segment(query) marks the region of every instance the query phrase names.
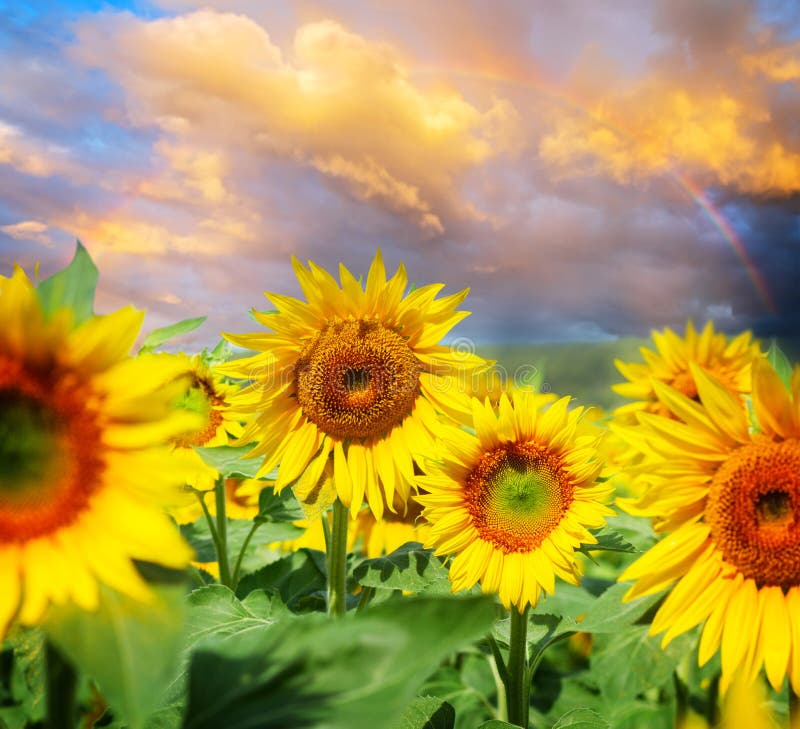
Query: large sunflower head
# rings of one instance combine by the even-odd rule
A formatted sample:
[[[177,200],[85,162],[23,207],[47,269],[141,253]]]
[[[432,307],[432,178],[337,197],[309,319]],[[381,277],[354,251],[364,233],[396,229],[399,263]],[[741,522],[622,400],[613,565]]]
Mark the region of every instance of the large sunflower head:
[[[719,381],[694,364],[691,371],[698,385],[699,403],[670,387],[656,384],[657,396],[679,420],[641,413],[642,427],[635,428],[634,441],[649,460],[652,484],[638,505],[639,512],[654,517],[656,529],[670,533],[623,573],[620,579],[635,579],[627,599],[674,587],[657,612],[651,632],[665,632],[664,643],[705,621],[698,657],[702,665],[721,647],[723,687],[738,674],[752,682],[763,665],[770,683],[778,690],[788,672],[795,693],[800,692],[800,439],[800,366],[795,369],[788,389],[766,360],[754,361],[752,401],[756,423],[750,422],[744,404]]]
[[[253,314],[268,332],[225,336],[233,343],[260,353],[216,368],[220,373],[251,381],[234,400],[234,405],[255,415],[242,436],[259,441],[250,455],[264,458],[260,473],[264,475],[279,465],[276,490],[292,483],[307,469],[319,475],[332,454],[337,494],[356,516],[365,497],[376,518],[382,517],[384,501],[391,503],[396,493],[406,501],[414,478],[414,467],[433,446],[440,413],[463,414],[463,399],[457,396],[469,372],[491,364],[472,354],[453,351],[439,343],[444,335],[469,312],[456,311],[467,291],[437,299],[443,284],[424,286],[407,293],[408,281],[402,265],[388,281],[380,252],[376,255],[363,287],[342,264],[339,282],[312,261],[307,268],[294,259],[294,268],[306,300],[268,293],[277,311]]]
[[[138,334],[143,314],[129,307],[105,316],[93,316],[78,322],[69,307],[45,312],[38,291],[19,267],[10,278],[0,278],[0,444],[0,635],[15,616],[23,625],[39,623],[50,603],[73,602],[86,610],[97,608],[100,582],[142,601],[151,596],[132,561],[149,561],[180,569],[187,564],[192,554],[160,506],[170,501],[181,479],[171,460],[168,439],[196,426],[196,417],[172,407],[182,385],[174,381],[179,372],[170,359],[156,354],[133,360],[127,355]]]
[[[641,352],[645,363],[625,363],[617,359],[615,363],[620,372],[628,381],[611,387],[616,393],[635,401],[619,408],[616,412],[618,416],[626,416],[628,422],[635,422],[634,415],[638,410],[671,417],[668,407],[657,397],[654,382],[664,383],[691,399],[697,400],[698,390],[693,373],[693,364],[713,376],[731,393],[748,394],[751,388],[751,365],[761,354],[759,344],[753,340],[750,332],[745,332],[730,340],[722,332],[716,332],[710,320],[699,334],[690,320],[682,337],[669,328],[651,332],[656,351],[642,347]]]
[[[556,575],[575,584],[578,579],[578,566],[573,552],[581,544],[597,541],[588,529],[604,525],[604,517],[614,513],[601,503],[610,493],[610,486],[594,482],[601,468],[597,448],[597,438],[580,430],[581,407],[568,411],[569,398],[562,398],[545,410],[532,393],[516,392],[510,397],[502,396],[497,410],[488,402],[471,401],[475,435],[455,428],[441,444],[440,461],[429,463],[427,474],[417,480],[430,493],[417,497],[424,506],[423,516],[431,523],[431,534],[426,546],[436,547],[436,554],[456,554],[449,569],[453,592],[467,588],[480,581],[484,593],[498,592],[504,606],[515,605],[521,612],[527,604],[536,605],[542,590],[553,593]]]

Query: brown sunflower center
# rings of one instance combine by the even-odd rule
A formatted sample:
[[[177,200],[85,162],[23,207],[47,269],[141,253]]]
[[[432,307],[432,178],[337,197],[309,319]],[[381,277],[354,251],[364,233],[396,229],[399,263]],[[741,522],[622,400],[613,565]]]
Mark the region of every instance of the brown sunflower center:
[[[531,551],[538,548],[560,522],[573,500],[574,485],[568,475],[560,458],[536,443],[508,443],[483,454],[465,482],[465,501],[473,523],[481,538],[490,542],[506,553]]]
[[[304,414],[324,432],[335,437],[367,438],[384,433],[404,418],[410,411],[417,397],[421,367],[406,340],[397,333],[375,321],[360,320],[330,324],[310,340],[301,352],[296,365],[297,397]]]
[[[712,537],[728,562],[737,567],[744,576],[755,580],[758,586],[779,586],[785,589],[800,584],[800,440],[791,439],[778,443],[758,437],[749,444],[733,452],[713,476],[705,516],[711,528]]]
[[[226,404],[224,398],[217,393],[212,382],[205,378],[195,375],[182,399],[178,404],[179,408],[201,415],[205,420],[205,426],[197,431],[177,437],[174,441],[177,446],[185,448],[196,446],[200,447],[212,440],[224,421],[222,411]]]
[[[87,393],[76,386],[59,382],[51,382],[26,371],[21,364],[0,357],[0,543],[23,542],[51,533],[75,520],[87,506],[90,498],[100,485],[103,466],[98,451],[101,447],[101,433],[95,417],[86,407]]]

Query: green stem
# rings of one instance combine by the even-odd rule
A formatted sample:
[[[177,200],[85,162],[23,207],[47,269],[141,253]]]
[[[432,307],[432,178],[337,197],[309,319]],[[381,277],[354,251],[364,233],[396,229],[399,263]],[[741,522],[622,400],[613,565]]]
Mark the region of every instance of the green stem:
[[[493,638],[489,636],[489,643],[492,648],[492,654],[487,656],[491,669],[495,684],[497,696],[496,717],[499,721],[507,722],[508,717],[507,710],[507,696],[506,692],[507,674],[502,656],[496,643]]]
[[[232,589],[236,589],[239,581],[240,573],[244,556],[247,549],[253,536],[262,523],[261,521],[255,521],[252,526],[246,537],[238,555],[234,568],[232,578]]]
[[[490,647],[498,675],[501,679],[504,685],[508,682],[508,673],[504,659],[497,643],[492,635],[487,635],[487,641]]]
[[[73,665],[47,640],[46,647],[47,716],[46,729],[73,729],[77,728],[76,703],[77,675]]]
[[[506,687],[507,697],[508,722],[527,729],[529,720],[530,692],[530,674],[528,662],[527,639],[527,630],[529,605],[527,605],[521,613],[513,606],[510,611],[511,623],[510,627],[509,654],[507,666],[508,678]]]
[[[346,611],[346,578],[347,538],[349,519],[348,509],[337,499],[333,505],[333,522],[328,547],[328,613],[332,618],[344,615]],[[323,524],[325,520],[323,516]]]
[[[215,489],[216,521],[216,530],[218,538],[217,543],[217,558],[220,574],[220,582],[225,586],[234,589],[232,579],[228,553],[226,503],[225,482],[224,478],[220,477],[216,480]]]
[[[366,609],[369,603],[375,594],[376,591],[374,587],[367,586],[362,588],[359,604],[356,609],[356,612],[361,612]]]

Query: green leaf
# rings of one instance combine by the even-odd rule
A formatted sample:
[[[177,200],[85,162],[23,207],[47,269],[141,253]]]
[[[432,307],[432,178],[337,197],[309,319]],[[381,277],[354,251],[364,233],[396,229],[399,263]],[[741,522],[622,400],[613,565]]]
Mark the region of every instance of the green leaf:
[[[429,696],[417,697],[409,707],[401,714],[398,722],[394,725],[394,729],[454,729],[456,715],[453,706],[441,698]]]
[[[252,572],[279,558],[280,554],[276,550],[270,549],[268,545],[274,542],[295,539],[303,533],[302,529],[286,522],[265,522],[258,527],[247,548],[242,565],[242,575]],[[216,553],[208,522],[203,518],[199,518],[196,522],[179,526],[181,532],[196,552],[198,562],[216,562]],[[250,531],[253,527],[253,521],[235,519],[228,521],[227,533],[229,554],[235,559],[239,554]]]
[[[545,613],[530,612],[528,622],[527,643],[532,646],[536,655],[552,643],[580,629],[573,618]],[[506,618],[495,623],[495,637],[505,645],[509,645],[510,619]]]
[[[597,540],[597,544],[583,544],[579,547],[579,551],[588,556],[590,551],[608,551],[628,553],[637,553],[639,550],[624,538],[621,534],[606,526],[592,532]]]
[[[237,587],[237,595],[244,597],[254,590],[262,590],[272,595],[279,595],[285,605],[294,613],[326,608],[327,584],[325,558],[324,553],[306,549],[300,549],[244,577]]]
[[[495,720],[490,720],[481,724],[477,729],[519,729],[518,725],[511,724],[507,722],[500,720],[493,719]]]
[[[0,663],[6,663],[8,671],[0,669],[0,706],[18,705],[19,711],[30,720],[43,719],[45,711],[45,664],[44,635],[40,628],[19,628],[10,633],[6,641],[11,650],[4,655],[0,654]],[[8,715],[13,715],[9,709]],[[10,662],[5,662],[8,657]]]
[[[143,604],[101,586],[100,603],[97,612],[88,612],[73,606],[52,608],[50,618],[45,626],[48,636],[79,669],[95,679],[103,694],[117,713],[126,720],[131,729],[144,728],[146,717],[159,706],[166,682],[175,672],[179,660],[185,614],[183,586],[150,586],[157,599],[153,604]]]
[[[206,447],[195,447],[195,450],[205,463],[219,472],[222,477],[227,478],[231,477],[238,478],[255,478],[261,466],[263,459],[259,458],[246,458],[247,454],[253,449],[254,443],[238,447],[228,446]]]
[[[206,316],[185,319],[173,324],[152,330],[145,338],[141,345],[140,352],[144,352],[151,351],[170,340],[177,337],[195,330],[205,322],[207,318]]]
[[[778,345],[777,340],[773,339],[767,352],[767,360],[776,372],[786,387],[789,388],[792,372],[792,366],[785,354]]]
[[[553,729],[611,729],[610,723],[604,719],[597,713],[587,708],[576,708],[566,713],[553,725]]]
[[[613,633],[624,629],[636,623],[654,605],[663,597],[661,593],[647,596],[628,602],[622,602],[622,598],[631,586],[630,582],[613,585],[598,597],[589,607],[583,620],[578,623],[577,629],[584,632],[597,633]]]
[[[671,682],[673,672],[683,658],[694,649],[694,636],[688,633],[678,637],[662,650],[660,646],[661,638],[648,635],[649,626],[630,625],[624,631],[597,635],[591,658],[590,675],[600,689],[606,702],[615,705],[633,698],[650,689],[657,689]]]
[[[255,519],[262,522],[292,522],[304,519],[304,513],[301,506],[290,489],[285,489],[278,495],[266,483],[259,496],[259,512]]]
[[[448,582],[448,571],[433,554],[432,550],[425,550],[419,542],[409,542],[388,555],[365,560],[354,568],[353,577],[361,586],[418,592],[430,587],[435,582]]]
[[[230,589],[222,585],[214,584],[194,590],[189,596],[189,606],[187,618],[187,641],[190,646],[209,636],[230,636],[249,631],[263,629],[273,624],[277,619],[257,614],[239,600]]]
[[[264,630],[206,643],[194,654],[191,666],[189,696],[184,729],[252,729],[277,729],[324,726],[328,729],[391,729],[425,679],[444,658],[484,635],[492,623],[495,608],[492,599],[481,597],[458,600],[435,598],[408,599],[387,603],[333,622],[320,613],[279,622]]]
[[[73,312],[73,323],[77,325],[93,316],[94,295],[98,279],[98,270],[81,242],[77,241],[74,257],[68,266],[38,284],[37,291],[43,310],[47,316],[52,316],[59,308],[71,308]]]

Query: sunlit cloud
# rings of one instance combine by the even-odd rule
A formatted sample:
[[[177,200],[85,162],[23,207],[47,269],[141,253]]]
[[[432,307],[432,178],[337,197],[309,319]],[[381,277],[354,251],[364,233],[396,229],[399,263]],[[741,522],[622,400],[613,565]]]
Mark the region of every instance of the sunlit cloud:
[[[414,221],[424,234],[443,234],[447,217],[469,209],[459,198],[457,188],[460,174],[514,147],[518,123],[513,106],[499,98],[484,110],[471,105],[455,90],[421,88],[410,81],[405,63],[390,45],[368,40],[329,20],[300,26],[287,54],[274,44],[266,30],[246,16],[203,10],[173,18],[145,21],[123,14],[101,15],[80,23],[74,56],[86,65],[102,67],[125,87],[128,119],[132,125],[157,125],[165,135],[155,148],[174,176],[140,183],[144,195],[180,195],[179,177],[186,189],[206,202],[223,203],[228,194],[223,177],[243,164],[278,157],[312,168],[357,198],[370,201]]]

